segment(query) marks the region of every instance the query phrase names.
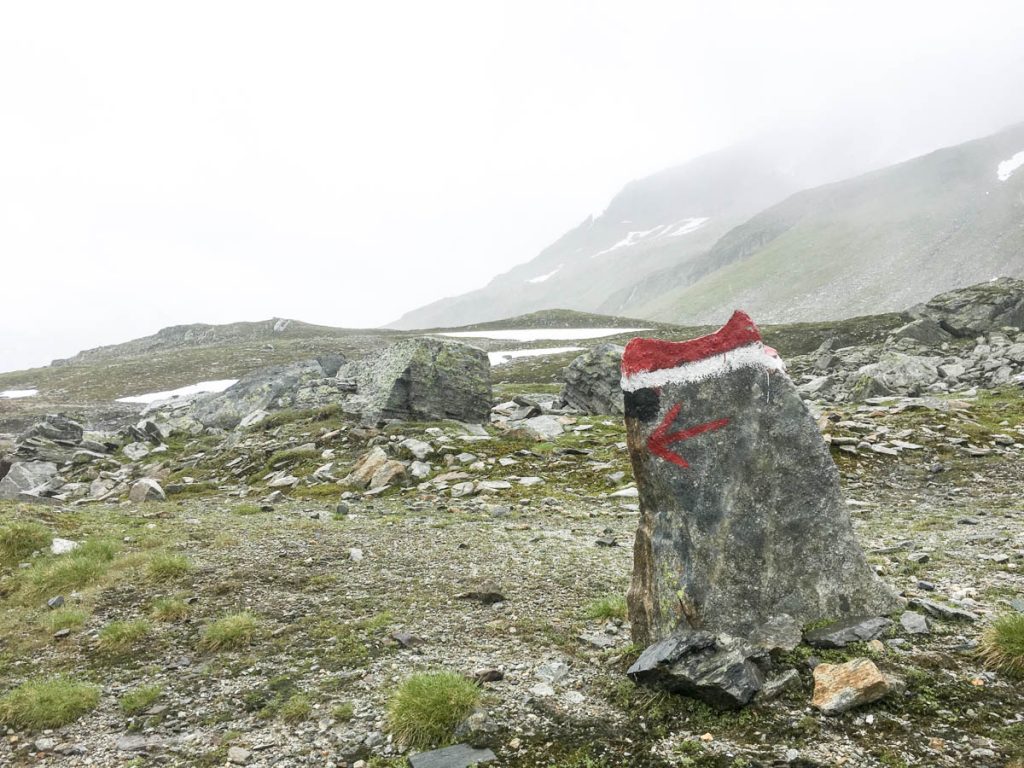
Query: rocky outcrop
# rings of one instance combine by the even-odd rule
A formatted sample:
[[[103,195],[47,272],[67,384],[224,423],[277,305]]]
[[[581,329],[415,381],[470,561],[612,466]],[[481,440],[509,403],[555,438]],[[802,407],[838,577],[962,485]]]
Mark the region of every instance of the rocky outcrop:
[[[576,358],[563,372],[564,383],[561,392],[561,399],[568,406],[586,414],[605,415],[621,415],[623,411],[623,399],[620,384],[620,367],[624,348],[614,344],[602,344]]]
[[[441,339],[420,338],[403,341],[370,358],[345,364],[338,372],[337,379],[352,382],[356,393],[348,399],[346,409],[362,414],[364,421],[373,422],[392,419],[425,421],[447,419],[476,423],[489,421],[491,402],[491,380],[489,359],[483,350],[464,344]]]
[[[232,430],[249,415],[260,410],[274,410],[291,405],[297,391],[303,386],[331,379],[320,360],[308,360],[286,365],[261,368],[243,377],[235,384],[223,392],[196,399],[193,416],[205,426]],[[337,371],[332,357],[328,370]],[[286,398],[286,405],[279,402],[282,397]],[[350,387],[340,391],[350,391]]]
[[[1003,277],[996,280],[941,294],[911,310],[912,315],[919,318],[928,318],[934,321],[950,334],[959,337],[969,337],[1009,327],[1024,331],[1024,280]]]
[[[886,614],[902,603],[874,574],[857,543],[839,487],[839,475],[816,424],[773,351],[765,347],[752,320],[738,312],[722,330],[709,336],[681,343],[636,339],[627,346],[622,365],[627,442],[639,491],[641,518],[634,549],[634,573],[627,600],[634,641],[647,646],[683,627],[746,637],[783,613],[804,624],[826,618]]]
[[[35,461],[31,462],[14,462],[0,481],[0,499],[17,499],[25,495],[42,495],[44,491],[50,490],[50,484],[57,474],[57,467],[53,462]]]

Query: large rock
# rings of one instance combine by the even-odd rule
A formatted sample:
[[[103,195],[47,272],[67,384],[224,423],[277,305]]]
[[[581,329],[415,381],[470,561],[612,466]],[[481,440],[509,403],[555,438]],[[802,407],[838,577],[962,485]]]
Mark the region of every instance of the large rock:
[[[621,363],[624,347],[606,342],[580,355],[564,371],[564,383],[561,393],[561,400],[571,407],[587,414],[596,414],[621,415],[623,411],[623,396],[619,381]]]
[[[891,337],[895,339],[910,339],[928,346],[938,346],[951,340],[952,336],[936,321],[929,317],[921,317],[891,332]]]
[[[1006,327],[1024,328],[1024,281],[1010,278],[1001,278],[996,280],[941,294],[911,310],[912,316],[929,318],[935,321],[945,330],[958,337],[969,337]]]
[[[893,351],[884,353],[877,362],[862,367],[855,373],[854,399],[864,399],[877,396],[919,394],[930,385],[939,380],[940,376],[938,368],[943,358],[909,355]]]
[[[77,445],[83,440],[84,427],[63,414],[48,414],[42,421],[35,424],[19,436],[19,442],[24,442],[32,438],[37,437],[68,445]]]
[[[800,624],[859,615],[883,615],[902,606],[902,601],[874,575],[858,545],[840,490],[838,472],[815,423],[774,351],[764,346],[755,324],[740,311],[716,334],[686,342],[635,339],[627,346],[622,366],[627,441],[640,495],[641,518],[634,549],[634,575],[627,599],[634,640],[645,647],[683,627],[749,638],[758,628],[784,613]]]
[[[724,635],[716,636],[707,632],[682,630],[649,646],[626,672],[634,681],[649,686],[697,698],[720,707],[737,708],[749,703],[763,686],[764,678],[762,671],[752,659],[756,652],[740,640]]]
[[[465,344],[440,339],[418,338],[400,342],[367,359],[351,362],[341,367],[337,374],[338,379],[354,383],[357,394],[352,396],[347,407],[363,414],[363,419],[370,422],[389,419],[429,421],[444,419],[480,423],[489,421],[491,402],[490,365],[485,351]]]
[[[48,487],[50,483],[57,475],[57,466],[52,462],[35,461],[33,462],[18,462],[11,464],[9,471],[0,480],[0,499],[16,499],[22,494],[37,492],[41,488]]]
[[[156,480],[148,478],[144,478],[135,482],[132,486],[129,493],[129,499],[134,502],[140,503],[150,501],[162,501],[166,500],[166,495],[160,484]]]
[[[295,394],[302,386],[329,378],[320,360],[307,360],[286,365],[274,366],[258,369],[243,377],[235,384],[223,392],[209,395],[196,400],[194,417],[205,426],[233,429],[248,416],[259,409],[269,411],[284,407],[291,407]],[[328,356],[328,369],[335,370],[335,356]]]

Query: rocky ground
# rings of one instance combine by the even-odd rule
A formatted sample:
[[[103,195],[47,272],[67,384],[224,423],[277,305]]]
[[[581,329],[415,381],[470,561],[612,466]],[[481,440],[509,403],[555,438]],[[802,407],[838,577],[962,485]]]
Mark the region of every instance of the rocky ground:
[[[39,417],[40,404],[7,403],[0,455],[0,565],[0,719],[7,713],[0,765],[397,766],[417,752],[397,740],[389,709],[402,683],[416,672],[446,670],[479,683],[477,708],[444,739],[491,749],[498,765],[585,768],[620,766],[1024,766],[1024,695],[1019,680],[984,665],[978,642],[995,618],[1024,611],[1024,389],[1020,388],[1024,335],[1005,324],[1022,301],[985,288],[983,300],[938,299],[922,314],[770,329],[765,338],[783,352],[841,473],[846,502],[872,567],[910,603],[876,638],[827,649],[804,644],[770,656],[770,680],[752,705],[734,712],[636,685],[624,674],[644,649],[632,645],[624,608],[639,510],[616,395],[615,347],[572,366],[577,407],[608,407],[612,415],[583,415],[562,401],[562,369],[575,355],[522,359],[494,369],[491,420],[485,427],[450,420],[380,421],[348,406],[355,399],[392,414],[395,402],[369,387],[406,389],[408,366],[364,368],[282,358],[289,383],[257,373],[235,395],[155,409],[141,421],[80,390],[88,408],[67,396],[71,418]],[[829,716],[812,703],[815,668],[857,659],[873,661],[888,679],[882,699]],[[88,693],[88,704],[71,723],[51,730],[11,719],[4,696],[26,681],[57,678]],[[49,370],[48,406],[80,378],[95,385],[108,361],[101,349],[99,368],[71,361],[71,379]],[[320,353],[321,330],[295,337],[296,354]],[[450,406],[432,391],[401,401],[409,408]],[[160,346],[162,377],[186,359]],[[478,381],[466,376],[466,408],[476,408]],[[14,531],[34,531],[29,548],[16,549]],[[124,386],[112,368],[103,395]],[[141,356],[129,364],[132,380],[144,370]],[[265,343],[247,327],[246,344]]]
[[[805,646],[775,659],[777,670],[796,669],[801,683],[774,701],[723,714],[690,699],[654,694],[629,682],[623,671],[638,654],[620,614],[631,565],[630,543],[637,519],[621,429],[613,418],[577,417],[562,437],[535,443],[495,432],[483,440],[454,425],[396,425],[376,435],[349,424],[301,419],[276,427],[275,443],[306,441],[354,460],[372,443],[391,446],[410,436],[441,449],[429,457],[439,471],[448,462],[478,485],[485,478],[498,487],[453,498],[452,487],[392,488],[373,498],[353,493],[340,506],[337,485],[316,483],[273,503],[258,503],[266,491],[214,490],[158,502],[66,506],[4,503],[2,520],[41,520],[57,536],[79,542],[102,539],[117,543],[117,554],[90,584],[61,595],[80,615],[55,622],[45,600],[58,595],[31,592],[31,573],[66,555],[39,554],[22,564],[3,565],[2,676],[7,686],[37,675],[64,674],[102,686],[98,708],[55,733],[9,730],[1,748],[10,764],[95,765],[127,764],[222,765],[231,756],[250,765],[405,765],[403,750],[388,737],[387,704],[399,682],[415,670],[448,669],[470,676],[497,669],[461,738],[491,747],[501,765],[584,766],[605,765],[1002,766],[1024,757],[1024,697],[1017,682],[985,669],[973,651],[979,634],[994,615],[1021,608],[1024,516],[1020,501],[1024,397],[1015,389],[929,407],[909,407],[903,400],[840,408],[823,413],[860,538],[883,576],[910,599],[931,599],[973,615],[962,618],[930,617],[928,634],[910,634],[897,622],[882,642],[822,652]],[[812,663],[865,656],[904,681],[905,689],[864,708],[829,718],[809,707]],[[257,620],[250,646],[214,652],[201,646],[202,631],[212,620],[246,610]],[[123,648],[103,650],[100,633],[114,621],[145,619],[145,632]],[[174,447],[165,463],[194,473],[195,445]],[[125,696],[150,685],[158,692],[142,711],[124,711]],[[161,597],[180,597],[186,609],[168,619],[153,611]],[[187,564],[164,574],[162,553],[182,555]],[[310,474],[321,457],[302,456],[290,470]],[[844,449],[843,435],[857,436],[856,454]],[[883,452],[897,440],[922,447]]]

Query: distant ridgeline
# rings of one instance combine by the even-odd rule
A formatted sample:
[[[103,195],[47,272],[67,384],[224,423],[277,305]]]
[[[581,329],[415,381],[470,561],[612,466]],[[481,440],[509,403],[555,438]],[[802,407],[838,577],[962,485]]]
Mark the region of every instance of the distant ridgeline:
[[[557,307],[687,325],[719,323],[733,308],[744,308],[764,323],[815,321],[901,310],[945,291],[1003,276],[1024,277],[1024,123],[988,137],[943,149],[893,166],[821,186],[822,176],[784,174],[788,158],[767,158],[745,146],[724,150],[628,184],[599,216],[589,217],[530,261],[494,278],[485,288],[412,310],[390,326],[405,329],[465,325]]]

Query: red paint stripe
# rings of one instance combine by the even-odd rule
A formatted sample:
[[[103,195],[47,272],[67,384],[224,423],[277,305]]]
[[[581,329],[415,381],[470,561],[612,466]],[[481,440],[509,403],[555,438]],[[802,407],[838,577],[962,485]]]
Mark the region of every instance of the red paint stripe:
[[[682,342],[674,342],[655,339],[636,338],[627,343],[620,370],[626,375],[672,368],[723,353],[761,340],[761,335],[755,323],[745,312],[736,311],[725,325],[713,334]]]

